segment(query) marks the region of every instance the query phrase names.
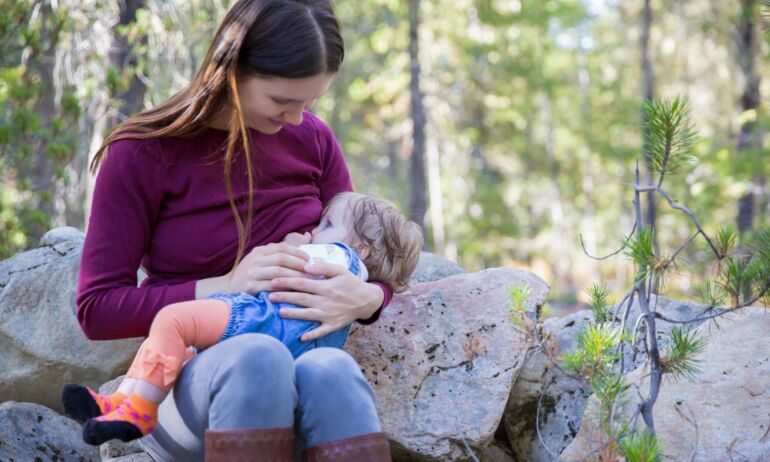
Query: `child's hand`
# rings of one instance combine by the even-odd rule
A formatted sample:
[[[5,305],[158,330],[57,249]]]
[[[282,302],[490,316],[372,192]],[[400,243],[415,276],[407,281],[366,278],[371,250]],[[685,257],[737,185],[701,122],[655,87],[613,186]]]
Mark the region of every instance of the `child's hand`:
[[[290,245],[295,246],[305,245],[311,243],[311,232],[306,232],[303,234],[293,232],[288,234],[284,237],[282,241]]]

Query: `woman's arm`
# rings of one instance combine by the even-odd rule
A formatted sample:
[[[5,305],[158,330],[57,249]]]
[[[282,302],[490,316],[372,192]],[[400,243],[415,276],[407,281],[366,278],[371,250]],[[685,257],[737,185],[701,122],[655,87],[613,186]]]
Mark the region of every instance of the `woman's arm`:
[[[309,257],[296,247],[287,243],[274,243],[256,247],[244,257],[236,268],[234,273],[197,281],[195,292],[195,299],[203,299],[215,293],[242,292],[256,293],[270,290],[271,280],[281,277],[302,277],[305,264]]]
[[[308,341],[321,337],[357,320],[371,318],[377,314],[385,299],[385,294],[378,284],[366,283],[341,266],[321,262],[307,264],[304,269],[308,274],[325,276],[324,280],[291,277],[273,279],[272,290],[278,290],[269,296],[272,302],[286,302],[305,307],[300,309],[292,308],[281,308],[280,315],[285,318],[309,320],[321,322],[321,326],[303,335],[301,341]]]
[[[85,239],[78,282],[77,315],[83,331],[88,338],[101,340],[145,336],[157,312],[169,304],[206,297],[214,292],[243,291],[257,292],[267,290],[271,279],[276,277],[299,276],[306,261],[305,254],[286,244],[273,244],[255,248],[245,256],[233,274],[197,281],[192,277],[188,280],[181,279],[168,284],[137,287],[137,270],[150,245],[165,198],[166,164],[155,148],[155,141],[127,139],[112,144],[96,179],[89,225]],[[185,230],[179,230],[181,240]]]
[[[152,287],[137,287],[137,270],[149,244],[152,231],[162,203],[165,164],[148,149],[149,141],[126,139],[112,144],[96,179],[89,223],[85,239],[78,280],[77,316],[84,334],[90,339],[101,340],[145,336],[156,313],[165,305],[194,298],[195,281],[181,281],[175,284]]]

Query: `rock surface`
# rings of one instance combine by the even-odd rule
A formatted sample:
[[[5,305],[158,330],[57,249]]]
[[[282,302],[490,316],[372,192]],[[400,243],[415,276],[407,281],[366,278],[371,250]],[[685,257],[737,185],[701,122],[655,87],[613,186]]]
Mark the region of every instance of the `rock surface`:
[[[76,320],[75,299],[78,273],[83,241],[70,229],[65,229],[61,234],[54,230],[46,234],[42,240],[47,246],[22,253],[0,263],[0,402],[9,400],[39,403],[60,411],[60,393],[64,384],[73,382],[86,384],[95,387],[125,370],[139,344],[139,340],[104,342],[89,341],[82,332]]]
[[[585,384],[568,376],[549,364],[548,360],[541,350],[533,350],[513,387],[502,424],[505,430],[517,461],[544,462],[554,460],[576,435],[580,426],[586,401],[590,393]],[[577,347],[575,336],[593,316],[591,311],[583,310],[562,318],[548,318],[543,324],[543,332],[556,341],[562,354],[572,351]],[[541,392],[543,392],[539,417],[541,439],[537,437],[536,427],[537,407]]]
[[[424,282],[435,281],[452,275],[466,273],[466,271],[457,264],[437,255],[427,252],[422,252],[417,265],[409,281],[411,285]]]
[[[36,404],[8,401],[0,405],[0,461],[72,461],[87,462],[100,460],[99,453],[95,447],[85,444],[81,437],[81,427],[77,422],[59,415],[50,409]]]
[[[535,350],[530,355],[513,388],[503,421],[504,427],[516,456],[520,460],[535,462],[553,461],[571,442],[580,428],[587,399],[591,395],[587,385],[568,376],[549,364],[548,360],[540,350]],[[546,319],[542,325],[543,331],[556,341],[559,351],[563,354],[574,351],[577,346],[576,337],[589,321],[594,321],[591,310],[582,310],[564,317]],[[651,296],[651,302],[658,312],[669,318],[679,320],[692,319],[700,315],[704,306],[668,298]],[[668,323],[657,322],[658,342],[665,346],[672,325]],[[627,328],[632,329],[641,311],[637,300],[634,300],[627,318]],[[540,431],[542,440],[537,437],[535,419],[537,412],[537,400],[545,386],[540,411]],[[625,355],[627,364],[639,365],[642,359],[641,355],[634,356],[628,350]]]
[[[668,375],[664,376],[659,397],[654,407],[655,426],[666,460],[677,461],[703,460],[770,461],[770,414],[770,338],[767,334],[770,330],[770,311],[758,308],[747,308],[719,318],[719,328],[710,323],[701,325],[697,330],[706,336],[706,346],[701,354],[700,373],[692,380],[682,379],[676,380]],[[585,460],[598,433],[595,422],[585,418],[578,435],[560,456],[563,461]],[[648,389],[648,377],[642,367],[628,375],[628,383],[638,383],[645,394]],[[592,396],[585,415],[589,415],[596,402]],[[639,428],[643,427],[642,420],[638,419]],[[631,409],[624,409],[627,415]]]
[[[482,453],[480,459],[481,462],[516,462],[509,446],[503,442],[494,440],[492,444],[485,448]]]
[[[43,235],[40,240],[39,247],[51,247],[61,243],[76,241],[83,241],[85,237],[84,233],[73,227],[66,226],[64,227],[54,228]]]
[[[106,459],[102,459],[103,462],[156,462],[148,454],[144,453],[137,453],[118,457]]]
[[[684,321],[697,318],[704,314],[705,306],[695,303],[682,301],[660,296],[650,295],[650,306],[656,311],[664,316],[673,320]],[[669,334],[672,328],[677,325],[659,320],[656,323],[657,339],[665,344],[668,340]],[[635,300],[629,312],[627,324],[628,330],[632,329],[636,321],[641,314],[641,309],[637,300]],[[690,327],[696,327],[703,323],[701,322],[690,323]]]
[[[527,346],[509,320],[507,286],[526,284],[532,289],[528,310],[535,313],[542,305],[548,292],[547,284],[529,272],[498,268],[468,275],[461,267],[433,254],[423,253],[409,293],[397,295],[378,323],[368,327],[354,327],[347,349],[355,354],[377,391],[384,427],[393,437],[395,460],[470,460],[470,451],[487,460],[509,461],[514,459],[504,442],[493,439]],[[74,228],[58,228],[41,237],[40,247],[0,263],[0,401],[13,399],[41,403],[58,410],[61,388],[66,383],[80,383],[95,387],[124,372],[142,340],[95,342],[85,339],[76,320],[75,295],[84,235]],[[110,443],[100,447],[102,459],[126,461],[149,461],[137,444]],[[61,419],[71,429],[62,431],[48,422],[46,428],[65,435],[72,444],[80,442],[80,425],[45,408],[51,419]],[[102,392],[115,390],[120,379],[104,384]],[[88,445],[89,455],[82,460],[98,460],[99,454]],[[15,406],[40,406],[23,403],[10,403]],[[402,392],[415,398],[404,401]],[[20,445],[32,442],[29,434]],[[5,449],[5,440],[0,438],[0,449]]]
[[[416,285],[403,294],[396,295],[377,323],[352,329],[345,347],[358,361],[376,393],[383,429],[390,434],[394,460],[429,461],[470,460],[464,444],[479,454],[492,440],[508,400],[513,379],[521,367],[528,346],[509,320],[507,287],[527,284],[531,289],[528,310],[537,311],[547,296],[548,286],[536,276],[526,271],[507,269],[490,269],[476,273],[456,275],[436,281]]]

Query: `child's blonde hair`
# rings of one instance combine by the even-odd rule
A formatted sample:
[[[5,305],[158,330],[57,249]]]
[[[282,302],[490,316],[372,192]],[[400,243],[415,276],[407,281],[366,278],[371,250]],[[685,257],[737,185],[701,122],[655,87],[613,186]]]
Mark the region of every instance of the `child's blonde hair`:
[[[325,211],[340,199],[350,199],[349,205],[355,234],[370,251],[363,261],[367,268],[370,279],[384,282],[390,286],[394,292],[401,292],[408,288],[409,279],[418,262],[423,244],[423,237],[419,225],[407,219],[394,204],[384,199],[353,192],[339,193],[328,203]]]

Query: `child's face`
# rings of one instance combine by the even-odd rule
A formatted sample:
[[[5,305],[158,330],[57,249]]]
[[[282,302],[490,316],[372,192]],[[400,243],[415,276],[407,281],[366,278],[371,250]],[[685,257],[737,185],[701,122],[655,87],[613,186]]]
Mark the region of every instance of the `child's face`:
[[[319,225],[311,231],[311,243],[316,244],[327,244],[335,242],[342,242],[348,245],[354,246],[358,243],[353,242],[355,235],[352,222],[352,214],[349,206],[350,198],[344,198],[336,201],[331,207],[330,206],[321,218]]]

